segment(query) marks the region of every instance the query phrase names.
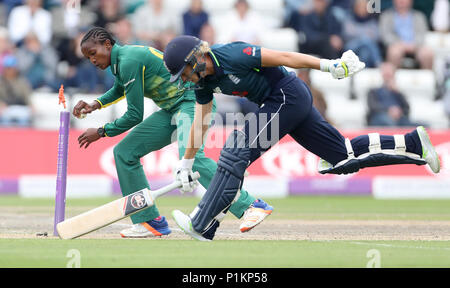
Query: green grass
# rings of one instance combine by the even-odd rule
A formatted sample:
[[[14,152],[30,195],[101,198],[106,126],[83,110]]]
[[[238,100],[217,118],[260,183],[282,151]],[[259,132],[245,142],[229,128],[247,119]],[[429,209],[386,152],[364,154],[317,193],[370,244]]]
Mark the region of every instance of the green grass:
[[[349,220],[450,220],[450,200],[377,200],[370,197],[364,197],[352,196],[348,197],[338,196],[330,196],[326,197],[292,197],[277,199],[269,199],[268,202],[275,207],[275,211],[271,217],[273,219],[336,220],[344,219]],[[24,199],[14,196],[6,196],[0,198],[0,207],[19,207],[25,212],[41,211],[45,209],[51,211],[54,207],[54,199]],[[178,209],[189,213],[198,202],[200,198],[192,197],[163,197],[157,200],[157,205],[161,213],[169,215],[172,210]],[[66,207],[69,211],[73,208],[77,210],[86,210],[106,203],[115,199],[111,197],[109,198],[67,199]]]
[[[34,239],[0,239],[0,267],[66,267],[71,258],[67,256],[68,251],[75,249],[80,251],[80,267],[273,267],[365,267],[370,260],[367,256],[368,250],[375,249],[379,252],[381,267],[450,267],[450,241],[275,241],[223,240],[206,243],[190,240],[175,240],[170,238],[162,239],[81,239],[66,241],[52,238]],[[335,220],[450,220],[450,200],[378,200],[368,197],[291,197],[283,199],[267,199],[276,209],[270,219]],[[0,209],[16,209],[22,217],[28,213],[38,212],[53,213],[54,203],[52,199],[24,199],[16,197],[0,197]],[[189,213],[200,199],[191,197],[161,197],[157,202],[161,214],[168,215],[175,208]],[[103,198],[99,199],[67,199],[68,214],[80,211],[84,211],[110,201],[115,198]]]
[[[121,240],[103,240],[83,239],[68,241],[63,241],[55,239],[24,239],[16,240],[0,239],[0,267],[66,267],[74,256],[68,257],[68,252],[73,249],[79,250],[79,262],[81,267],[205,267],[231,267],[235,268],[248,267],[263,268],[278,267],[355,267],[364,268],[373,256],[367,257],[368,251],[374,249],[379,250],[380,267],[450,267],[450,248],[448,242],[437,241],[328,241],[217,241],[209,243],[187,240]]]

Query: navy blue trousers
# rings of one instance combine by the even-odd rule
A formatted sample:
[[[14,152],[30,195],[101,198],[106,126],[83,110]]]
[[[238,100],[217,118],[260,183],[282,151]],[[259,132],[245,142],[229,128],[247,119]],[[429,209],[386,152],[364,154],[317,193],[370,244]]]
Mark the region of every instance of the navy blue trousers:
[[[312,105],[312,95],[306,84],[297,77],[290,77],[282,80],[278,87],[273,90],[271,95],[266,99],[256,114],[246,120],[244,128],[245,136],[250,149],[249,165],[256,160],[282,138],[288,134],[303,147],[331,164],[335,165],[348,157],[344,137],[333,126],[328,123]],[[198,206],[199,210],[192,219],[192,225],[194,229],[208,239],[212,239],[219,224],[214,218],[221,212],[226,212],[231,204],[230,190],[236,188],[236,194],[239,188],[236,183],[226,184],[228,180],[227,173],[224,168],[220,168],[222,155],[219,159],[219,167],[209,186]],[[416,130],[405,135],[406,151],[421,155],[422,148]],[[363,135],[350,140],[356,157],[369,151],[369,135]],[[393,149],[395,145],[394,136],[380,135],[381,149]],[[220,191],[215,187],[227,186],[228,192]],[[242,179],[245,169],[242,169]],[[240,174],[233,176],[239,178]]]
[[[309,88],[300,78],[286,78],[286,83],[281,83],[264,102],[256,114],[245,123],[244,131],[248,137],[251,150],[251,163],[258,159],[262,154],[288,134],[304,148],[330,163],[334,165],[343,160],[347,159],[347,151],[345,145],[345,139],[338,130],[326,121],[312,104],[312,96]],[[365,134],[350,140],[356,157],[369,151],[369,137]],[[422,149],[416,130],[405,135],[406,151],[421,155]],[[381,149],[395,149],[394,136],[380,135]]]

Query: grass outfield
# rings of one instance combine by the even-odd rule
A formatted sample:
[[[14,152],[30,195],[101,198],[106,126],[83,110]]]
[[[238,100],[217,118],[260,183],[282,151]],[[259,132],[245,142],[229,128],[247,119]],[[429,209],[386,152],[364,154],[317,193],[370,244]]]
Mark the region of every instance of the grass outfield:
[[[8,239],[4,237],[0,239],[0,267],[65,267],[74,263],[74,251],[80,255],[80,267],[251,267],[365,267],[370,261],[377,260],[381,267],[450,267],[450,241],[371,241],[349,240],[217,240],[210,243],[167,238],[161,239],[81,239],[65,241],[53,238],[19,239]],[[274,214],[267,219],[267,223],[276,220],[390,220],[450,221],[450,200],[376,200],[369,197],[290,197],[283,199],[270,199],[269,201],[275,208]],[[52,216],[54,204],[52,199],[23,199],[16,197],[0,197],[0,211],[9,211],[17,209],[17,217],[26,217],[27,213],[47,213]],[[182,197],[163,197],[158,200],[158,206],[162,215],[169,215],[171,210],[176,209],[188,212],[198,203],[198,198]],[[69,217],[112,200],[113,199],[68,199],[67,204]],[[8,231],[0,213],[0,234]],[[264,228],[264,224],[256,229]]]
[[[250,267],[261,268],[282,267],[357,267],[364,268],[374,256],[369,251],[375,249],[379,252],[380,267],[450,267],[450,248],[448,242],[440,241],[425,242],[411,241],[295,241],[218,241],[209,243],[187,240],[125,240],[119,239],[109,240],[83,239],[68,241],[63,241],[56,239],[24,239],[14,240],[0,239],[0,267],[65,267],[71,264],[74,258],[73,249],[79,251],[80,267],[176,267],[181,268],[190,267],[231,267],[235,268]]]

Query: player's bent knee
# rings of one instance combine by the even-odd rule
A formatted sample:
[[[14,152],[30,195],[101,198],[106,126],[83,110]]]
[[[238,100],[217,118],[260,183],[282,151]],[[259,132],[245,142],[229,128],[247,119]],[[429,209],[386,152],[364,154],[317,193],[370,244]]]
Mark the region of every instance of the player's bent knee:
[[[238,178],[242,178],[249,163],[250,157],[250,150],[248,146],[248,141],[246,136],[244,132],[236,130],[234,130],[228,138],[221,152],[218,162],[218,166],[223,168]]]
[[[221,219],[231,205],[239,196],[239,191],[242,185],[244,174],[249,162],[250,156],[250,151],[245,133],[235,130],[228,138],[219,158],[217,170],[209,185],[208,189],[198,206],[196,213],[192,218],[192,225],[195,230],[200,233],[207,233],[209,228],[214,226],[213,224]]]
[[[126,148],[127,147],[123,147],[120,143],[114,147],[113,151],[114,159],[116,163],[123,163],[131,165],[136,163],[140,161],[140,157],[134,154],[134,151]]]

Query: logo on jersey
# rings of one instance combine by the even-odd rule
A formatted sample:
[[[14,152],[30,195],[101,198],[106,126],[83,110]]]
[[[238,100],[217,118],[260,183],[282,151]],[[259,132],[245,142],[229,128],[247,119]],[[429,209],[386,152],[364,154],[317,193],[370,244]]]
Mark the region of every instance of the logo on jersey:
[[[222,94],[222,89],[221,91],[220,87],[217,87],[213,89],[214,94],[215,93]]]
[[[241,81],[241,79],[234,75],[230,74],[228,74],[229,79],[236,85]]]
[[[245,97],[248,95],[248,91],[232,91],[232,95],[234,96]]]
[[[249,47],[243,49],[243,53],[244,53],[250,56],[251,54],[251,56],[255,56],[255,52],[256,48],[254,47],[249,46]]]

